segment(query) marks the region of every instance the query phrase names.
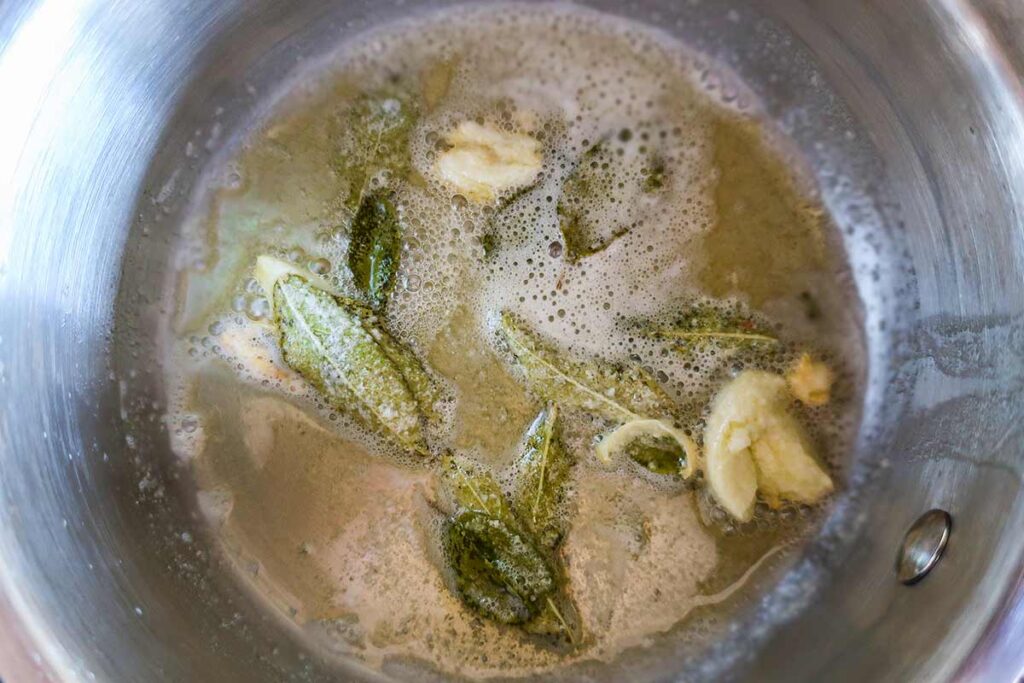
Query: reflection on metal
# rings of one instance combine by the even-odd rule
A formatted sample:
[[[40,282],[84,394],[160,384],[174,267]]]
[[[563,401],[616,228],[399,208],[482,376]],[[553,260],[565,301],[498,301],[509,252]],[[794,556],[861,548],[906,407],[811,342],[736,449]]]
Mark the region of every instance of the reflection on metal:
[[[932,509],[919,517],[907,531],[897,555],[896,570],[899,581],[906,585],[912,585],[923,579],[936,565],[940,559],[947,544],[951,532],[952,518],[945,510]]]

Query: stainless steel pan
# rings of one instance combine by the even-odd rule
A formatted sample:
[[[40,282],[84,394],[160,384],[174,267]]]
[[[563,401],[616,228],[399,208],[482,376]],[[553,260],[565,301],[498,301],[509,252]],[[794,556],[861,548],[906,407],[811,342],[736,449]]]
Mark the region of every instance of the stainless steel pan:
[[[879,681],[1015,681],[1024,671],[1024,91],[1024,5],[993,0],[776,0],[770,3],[700,0],[617,3],[594,0],[591,4],[660,26],[734,68],[763,99],[769,112],[806,155],[840,227],[866,309],[871,368],[862,429],[847,490],[820,533],[796,563],[702,653],[686,650],[671,638],[612,667],[575,673],[605,678]],[[152,339],[169,252],[186,197],[206,156],[252,114],[262,94],[304,60],[377,21],[423,12],[439,2],[318,0],[8,0],[0,5],[0,514],[0,673],[6,681],[345,681],[364,675],[307,649],[300,637],[249,600],[216,556],[194,512],[188,474],[171,456],[161,418],[165,405]],[[946,553],[925,580],[910,588],[897,581],[893,563],[906,528],[930,507],[950,512],[954,523]],[[198,156],[186,157],[186,142],[199,139]]]

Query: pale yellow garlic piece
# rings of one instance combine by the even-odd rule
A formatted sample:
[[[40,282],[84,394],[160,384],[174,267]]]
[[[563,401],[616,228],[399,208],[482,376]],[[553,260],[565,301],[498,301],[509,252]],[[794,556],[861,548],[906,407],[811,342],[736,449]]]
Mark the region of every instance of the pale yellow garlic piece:
[[[684,454],[686,463],[684,468],[679,474],[685,479],[691,477],[699,465],[700,459],[700,449],[691,437],[681,430],[674,427],[670,421],[640,418],[628,422],[611,432],[599,442],[595,450],[596,457],[604,464],[611,463],[615,455],[624,450],[632,441],[645,437],[667,437],[676,441]]]
[[[542,160],[539,141],[529,135],[504,131],[488,124],[482,125],[473,121],[463,121],[445,138],[450,148],[438,156],[436,170],[441,179],[452,189],[475,203],[484,204],[491,202],[501,192],[526,185],[534,180],[541,168]]]
[[[831,388],[834,379],[832,371],[824,363],[813,360],[809,354],[804,353],[786,376],[786,380],[793,395],[804,404],[811,406],[820,406],[829,402]]]
[[[705,472],[711,493],[728,513],[742,522],[752,519],[757,492],[773,507],[788,501],[806,504],[816,503],[833,490],[832,480],[817,462],[805,432],[786,407],[789,397],[784,378],[771,373],[752,370],[743,372],[720,390],[713,403],[704,438]]]

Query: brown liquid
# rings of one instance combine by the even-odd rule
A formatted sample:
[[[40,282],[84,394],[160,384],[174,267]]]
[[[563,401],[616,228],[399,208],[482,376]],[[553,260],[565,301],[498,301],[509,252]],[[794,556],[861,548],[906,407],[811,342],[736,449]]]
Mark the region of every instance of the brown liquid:
[[[713,117],[711,137],[714,167],[718,176],[714,192],[716,219],[712,228],[703,236],[701,248],[706,258],[699,271],[700,283],[712,297],[741,295],[757,307],[768,300],[797,294],[808,287],[807,274],[825,270],[829,263],[824,234],[827,227],[821,209],[799,192],[790,169],[766,143],[757,123],[734,116]]]

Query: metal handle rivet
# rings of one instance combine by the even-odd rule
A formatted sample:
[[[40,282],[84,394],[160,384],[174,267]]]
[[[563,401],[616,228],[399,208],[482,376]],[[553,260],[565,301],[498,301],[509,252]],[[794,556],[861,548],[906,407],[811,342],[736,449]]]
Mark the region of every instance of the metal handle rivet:
[[[920,516],[911,526],[905,534],[897,556],[896,567],[897,576],[900,582],[906,585],[912,585],[924,578],[935,566],[941,557],[949,539],[952,523],[952,519],[948,512],[940,509],[932,509]]]

